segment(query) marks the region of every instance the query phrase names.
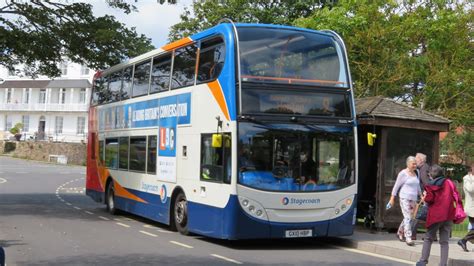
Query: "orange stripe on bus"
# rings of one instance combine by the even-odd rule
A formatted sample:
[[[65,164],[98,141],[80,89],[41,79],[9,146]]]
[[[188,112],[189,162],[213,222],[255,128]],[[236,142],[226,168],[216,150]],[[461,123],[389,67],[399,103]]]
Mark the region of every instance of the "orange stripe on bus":
[[[344,84],[345,82],[336,81],[324,80],[309,79],[291,78],[269,77],[265,76],[259,76],[243,75],[242,78],[247,78],[265,80],[288,81],[291,85],[292,81],[305,82],[320,83],[339,84]]]
[[[185,38],[184,38],[166,45],[162,47],[163,50],[168,51],[172,50],[179,47],[189,44],[193,42],[191,38],[187,37]]]
[[[114,180],[114,185],[115,193],[116,195],[121,197],[126,198],[137,201],[143,203],[147,203],[146,201],[138,197],[131,193],[120,185],[119,183]]]
[[[230,117],[226,102],[223,94],[222,89],[218,81],[219,80],[216,80],[207,84],[217,102],[218,103],[221,110],[228,121],[230,120]]]

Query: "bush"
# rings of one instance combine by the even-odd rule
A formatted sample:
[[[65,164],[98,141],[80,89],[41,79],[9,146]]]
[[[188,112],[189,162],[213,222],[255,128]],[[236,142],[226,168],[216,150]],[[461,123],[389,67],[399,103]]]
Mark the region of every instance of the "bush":
[[[23,128],[23,124],[21,123],[17,123],[16,125],[9,130],[11,134],[16,135],[16,134],[20,133],[21,129]]]
[[[445,169],[445,174],[451,178],[452,180],[456,180],[462,182],[463,177],[467,174],[467,168],[465,165],[459,164],[446,163],[442,163],[439,165]]]
[[[4,149],[4,153],[7,153],[12,151],[16,149],[16,143],[14,142],[5,142]]]

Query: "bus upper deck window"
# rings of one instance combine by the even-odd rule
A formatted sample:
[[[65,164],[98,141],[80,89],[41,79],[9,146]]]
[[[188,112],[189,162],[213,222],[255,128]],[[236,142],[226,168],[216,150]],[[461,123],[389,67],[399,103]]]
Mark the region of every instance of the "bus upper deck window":
[[[210,40],[204,41],[201,44],[200,54],[199,59],[198,65],[197,82],[198,84],[211,81],[216,79],[220,73],[224,65],[225,51],[224,41],[220,38],[215,38]]]
[[[174,89],[182,87],[194,85],[196,64],[196,55],[197,47],[195,43],[191,45],[180,48],[175,51],[173,66],[172,76],[171,83],[171,88]]]
[[[151,61],[148,61],[135,65],[135,68],[133,80],[133,87],[132,96],[134,97],[144,95],[148,93],[149,86],[150,68]]]
[[[151,82],[150,93],[165,91],[169,89],[170,78],[171,68],[171,54],[165,54],[167,55],[160,56],[153,59],[153,63],[151,75]]]

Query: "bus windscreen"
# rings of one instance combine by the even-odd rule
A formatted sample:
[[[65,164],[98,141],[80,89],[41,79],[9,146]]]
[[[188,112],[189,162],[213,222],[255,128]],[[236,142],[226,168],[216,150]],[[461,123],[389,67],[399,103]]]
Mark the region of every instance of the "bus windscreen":
[[[242,81],[261,81],[278,83],[305,84],[310,84],[329,87],[348,87],[348,77],[342,50],[338,42],[331,36],[325,34],[285,29],[257,28],[248,27],[238,28],[240,50],[241,70]]]

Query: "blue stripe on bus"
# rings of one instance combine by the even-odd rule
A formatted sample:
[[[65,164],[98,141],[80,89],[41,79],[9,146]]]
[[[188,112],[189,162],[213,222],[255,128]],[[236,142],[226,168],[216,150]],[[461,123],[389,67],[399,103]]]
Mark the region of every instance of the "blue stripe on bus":
[[[298,223],[288,223],[270,222],[256,219],[250,216],[241,208],[236,195],[231,195],[228,204],[223,208],[214,207],[190,201],[188,201],[188,223],[189,231],[195,233],[205,236],[224,239],[246,239],[269,238],[285,238],[285,230],[312,229],[314,237],[326,237],[347,236],[353,234],[353,216],[355,204],[353,203],[349,210],[343,215],[335,219],[325,221]],[[165,224],[169,224],[170,220],[169,213],[171,199],[168,197],[165,203],[162,203],[159,195],[133,190],[128,191],[153,204],[147,204],[116,196],[116,208]],[[103,198],[103,193],[92,191],[88,191],[88,195],[93,193],[98,198]]]

